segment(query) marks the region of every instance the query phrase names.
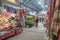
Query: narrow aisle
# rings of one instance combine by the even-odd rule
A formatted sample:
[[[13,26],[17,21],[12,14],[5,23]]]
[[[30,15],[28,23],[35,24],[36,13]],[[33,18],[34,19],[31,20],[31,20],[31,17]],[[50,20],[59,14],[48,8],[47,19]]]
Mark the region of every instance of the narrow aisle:
[[[24,32],[23,33],[13,37],[6,39],[9,40],[47,40],[46,33],[44,32],[45,30],[42,23],[39,23],[37,28],[33,27],[33,28],[24,29]]]

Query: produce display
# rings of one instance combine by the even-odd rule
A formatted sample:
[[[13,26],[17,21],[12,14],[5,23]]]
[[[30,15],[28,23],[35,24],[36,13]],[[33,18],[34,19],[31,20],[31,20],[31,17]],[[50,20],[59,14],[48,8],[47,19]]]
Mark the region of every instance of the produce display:
[[[32,15],[24,15],[25,19],[25,27],[30,27],[34,26],[35,22],[34,18],[35,19],[36,18]]]
[[[21,19],[18,15],[18,13],[11,13],[5,10],[6,11],[3,10],[1,11],[0,12],[0,40],[4,39],[10,36],[18,34],[23,32],[22,24],[20,23],[22,23]],[[0,8],[0,10],[1,10],[1,9]]]
[[[11,20],[9,23],[9,19],[8,21],[9,17],[7,18],[3,15],[5,14],[0,14],[0,32],[0,36],[2,36],[2,34],[4,35],[5,32],[5,34],[8,33],[8,30],[12,31],[10,29],[12,28],[11,24]],[[10,16],[11,16],[11,15],[10,14]],[[1,32],[2,32],[4,33],[2,33]]]
[[[8,26],[7,27],[8,23],[7,25],[8,21],[8,20],[3,17],[0,18],[0,36],[4,35],[4,34],[8,32],[4,30],[7,30]],[[1,16],[1,13],[0,15]]]

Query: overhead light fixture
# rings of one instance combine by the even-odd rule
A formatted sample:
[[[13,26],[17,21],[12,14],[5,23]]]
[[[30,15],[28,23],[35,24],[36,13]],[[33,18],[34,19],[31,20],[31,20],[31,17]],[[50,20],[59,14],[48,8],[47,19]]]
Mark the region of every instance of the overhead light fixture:
[[[37,3],[40,4],[40,2]]]
[[[40,3],[41,5],[41,0],[37,0],[39,5]]]

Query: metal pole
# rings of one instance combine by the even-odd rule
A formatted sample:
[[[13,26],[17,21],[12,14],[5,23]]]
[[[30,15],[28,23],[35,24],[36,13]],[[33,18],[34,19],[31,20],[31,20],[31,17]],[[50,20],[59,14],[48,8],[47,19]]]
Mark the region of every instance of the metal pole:
[[[52,13],[52,0],[50,0],[50,13],[49,24],[49,40],[51,40],[52,35],[51,34],[51,28],[50,30],[51,25]]]

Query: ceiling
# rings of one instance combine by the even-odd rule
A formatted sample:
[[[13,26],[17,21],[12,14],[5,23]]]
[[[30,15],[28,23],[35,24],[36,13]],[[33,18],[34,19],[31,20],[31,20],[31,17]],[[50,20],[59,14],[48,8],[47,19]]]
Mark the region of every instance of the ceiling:
[[[24,5],[19,7],[23,7],[27,8],[27,11],[38,11],[47,10],[48,1],[50,0],[15,0],[15,1],[11,1],[15,3],[16,1],[17,4],[18,6],[18,4],[22,5]],[[10,1],[11,0],[9,0],[9,1]]]
[[[25,7],[30,9],[34,11],[42,11],[44,8],[44,10],[47,9],[47,5],[46,1],[49,2],[46,0],[41,0],[43,1],[39,0],[41,1],[37,0],[19,0],[20,2],[23,6],[24,7],[25,5]],[[40,3],[41,4],[38,3],[39,1]],[[45,5],[46,5],[46,6],[45,7]]]

